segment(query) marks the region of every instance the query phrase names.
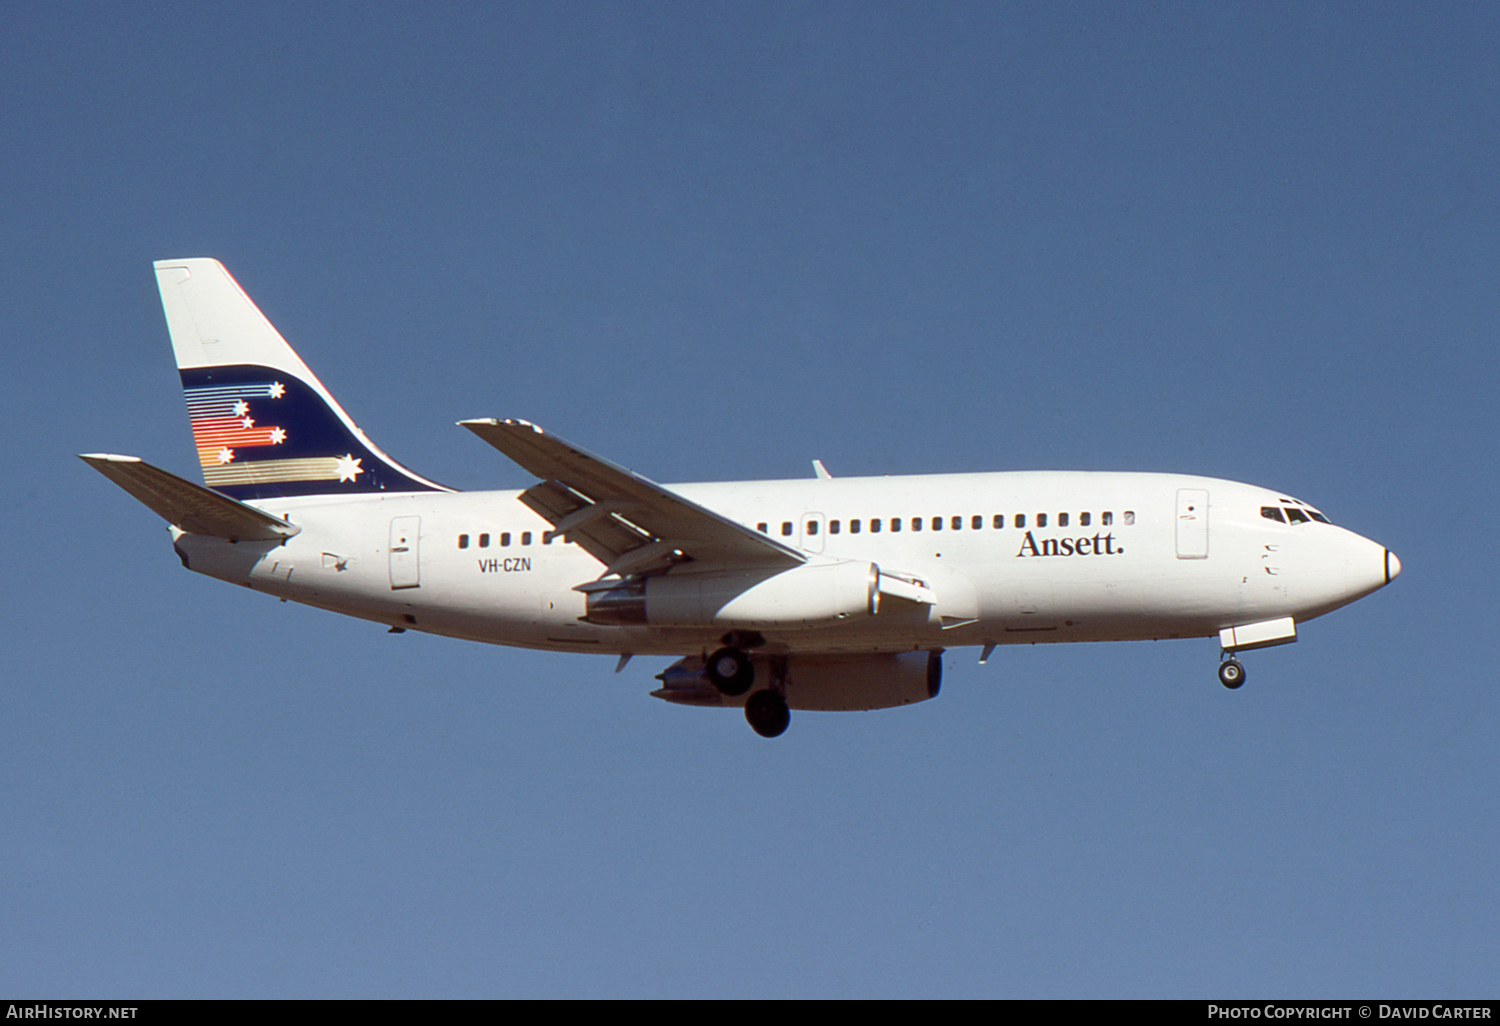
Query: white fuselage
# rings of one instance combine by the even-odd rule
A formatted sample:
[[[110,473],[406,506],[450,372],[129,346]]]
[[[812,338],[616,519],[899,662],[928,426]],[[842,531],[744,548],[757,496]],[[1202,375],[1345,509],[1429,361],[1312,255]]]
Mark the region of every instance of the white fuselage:
[[[1261,512],[1293,501],[1263,488],[1210,478],[1148,473],[1016,472],[1008,473],[701,483],[669,486],[678,495],[808,553],[809,562],[869,561],[885,572],[919,578],[937,599],[933,604],[890,602],[875,613],[831,624],[765,632],[770,649],[788,652],[884,652],[977,645],[1195,637],[1216,634],[1221,628],[1288,617],[1301,622],[1347,604],[1389,582],[1391,556],[1378,544],[1330,523],[1273,521]],[[199,535],[180,535],[175,543],[191,569],[292,600],[398,627],[492,643],[565,651],[676,655],[712,648],[724,632],[723,624],[692,627],[611,626],[585,622],[585,595],[574,588],[599,578],[605,567],[577,545],[548,536],[552,526],[524,505],[513,490],[265,500],[254,504],[301,527],[300,534],[280,542],[231,542]],[[691,563],[674,568],[673,575],[700,570]]]

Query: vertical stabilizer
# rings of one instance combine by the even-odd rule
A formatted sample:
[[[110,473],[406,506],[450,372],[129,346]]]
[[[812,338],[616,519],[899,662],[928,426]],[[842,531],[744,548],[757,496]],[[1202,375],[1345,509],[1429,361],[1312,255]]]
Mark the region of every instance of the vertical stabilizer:
[[[446,490],[397,464],[367,438],[218,261],[198,258],[158,261],[155,268],[167,322],[186,398],[205,484],[240,500],[288,496]]]

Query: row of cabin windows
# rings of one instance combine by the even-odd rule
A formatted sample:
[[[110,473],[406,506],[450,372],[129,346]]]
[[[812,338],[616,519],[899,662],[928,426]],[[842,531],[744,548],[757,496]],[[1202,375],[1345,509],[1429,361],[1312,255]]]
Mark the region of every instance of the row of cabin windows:
[[[847,520],[848,534],[860,534],[867,523],[869,533],[880,533],[888,522],[889,532],[895,533],[903,530],[903,524],[908,524],[911,531],[920,532],[926,527],[933,531],[950,530],[964,530],[965,516],[934,516],[929,519],[918,517],[905,518],[893,517],[887,521],[881,518]],[[972,530],[984,530],[986,519],[983,515],[973,515],[968,518],[968,527]],[[1056,513],[1055,527],[1064,528],[1073,525],[1070,512]],[[1080,512],[1077,516],[1077,527],[1093,527],[1092,512]],[[989,522],[992,529],[1005,529],[1006,515],[994,513]],[[844,521],[837,519],[828,520],[828,533],[834,535],[842,533]],[[1023,513],[1012,516],[1013,528],[1027,529],[1028,515]],[[780,534],[785,537],[793,537],[795,524],[791,521],[783,521],[780,526]],[[1099,514],[1099,526],[1111,526],[1115,523],[1112,510]],[[1037,513],[1034,525],[1038,529],[1049,527],[1049,513]],[[810,536],[818,534],[819,520],[807,520],[805,533]],[[1134,525],[1136,513],[1126,510],[1122,515],[1123,525]],[[768,533],[768,523],[762,522],[755,526],[763,533]]]
[[[1312,520],[1324,523],[1331,523],[1326,516],[1310,508],[1263,506],[1260,511],[1263,518],[1294,525]],[[948,528],[955,531],[964,529],[965,517],[956,515],[947,518]],[[968,517],[969,529],[976,530],[984,529],[985,519],[981,514]],[[1062,528],[1071,526],[1070,512],[1061,512],[1056,515],[1055,527]],[[1027,529],[1028,514],[1015,514],[1011,520],[1015,529]],[[866,521],[852,518],[848,523],[849,534],[860,534]],[[933,515],[928,522],[932,531],[943,531],[945,517]],[[1078,513],[1077,527],[1092,527],[1092,512]],[[880,533],[885,522],[880,518],[871,518],[868,522],[869,533]],[[910,531],[917,532],[924,530],[924,517],[911,517],[909,521]],[[1113,511],[1105,511],[1099,515],[1099,526],[1112,526],[1114,521]],[[1037,513],[1035,517],[1035,527],[1041,529],[1049,526],[1049,513]],[[897,533],[903,529],[903,518],[893,517],[888,520],[890,532]],[[990,519],[992,529],[1004,529],[1005,514],[994,514]],[[828,534],[841,534],[843,521],[835,519],[828,521]],[[791,537],[794,533],[794,521],[783,521],[780,526],[782,536]],[[491,544],[491,534],[482,532],[477,538],[477,548],[488,548]],[[819,532],[819,521],[809,520],[806,524],[806,535],[813,536]],[[498,541],[500,548],[512,545],[512,533],[501,532]],[[470,547],[470,535],[465,533],[458,536],[457,547],[464,550]],[[534,541],[532,531],[520,533],[519,545],[528,546]],[[1123,525],[1134,525],[1134,511],[1125,511],[1122,515]],[[552,544],[552,532],[543,532],[542,544]],[[756,525],[759,532],[768,533],[769,523],[761,522]]]
[[[477,548],[490,548],[492,537],[490,533],[480,533],[477,537]],[[466,549],[470,547],[471,537],[468,533],[458,534],[457,545],[458,549]],[[498,547],[509,547],[512,543],[512,534],[508,532],[501,532],[498,537]],[[533,543],[533,533],[530,531],[520,532],[519,545],[528,546]],[[550,532],[543,532],[541,542],[545,545],[551,545],[554,535]]]

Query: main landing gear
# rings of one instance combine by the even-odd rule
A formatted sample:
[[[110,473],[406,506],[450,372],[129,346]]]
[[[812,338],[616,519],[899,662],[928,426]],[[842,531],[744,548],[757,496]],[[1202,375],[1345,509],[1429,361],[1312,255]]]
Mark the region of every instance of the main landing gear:
[[[777,737],[787,729],[790,719],[790,711],[785,700],[780,693],[774,690],[766,689],[757,691],[750,696],[745,705],[745,716],[750,725],[760,736],[770,738]]]
[[[705,669],[706,674],[712,684],[724,695],[735,697],[745,694],[754,683],[755,673],[753,664],[743,652],[736,648],[727,646],[717,650],[709,657]]]
[[[756,646],[764,643],[764,639],[757,634],[741,636],[732,632],[724,638],[724,646],[714,652],[707,660],[704,671],[710,682],[723,694],[730,697],[737,697],[748,693],[756,681],[755,666],[739,645]],[[753,692],[745,702],[746,719],[757,734],[768,738],[777,737],[787,729],[790,721],[790,711],[783,694],[786,677],[785,659],[773,657],[770,662],[772,680],[771,687]]]
[[[1218,677],[1223,686],[1231,690],[1239,688],[1245,681],[1245,671],[1241,663],[1230,652],[1226,651],[1221,654],[1221,660],[1218,670]]]

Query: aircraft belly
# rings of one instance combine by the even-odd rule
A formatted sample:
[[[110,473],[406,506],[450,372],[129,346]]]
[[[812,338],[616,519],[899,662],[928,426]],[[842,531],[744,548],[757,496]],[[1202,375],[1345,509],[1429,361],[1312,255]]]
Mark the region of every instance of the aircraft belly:
[[[1238,579],[1227,573],[1224,564],[1208,560],[1162,562],[1153,558],[1125,573],[1084,560],[1034,560],[990,566],[982,591],[982,644],[1123,640],[1202,636],[1214,633],[1226,618],[1233,619],[1244,598]]]

